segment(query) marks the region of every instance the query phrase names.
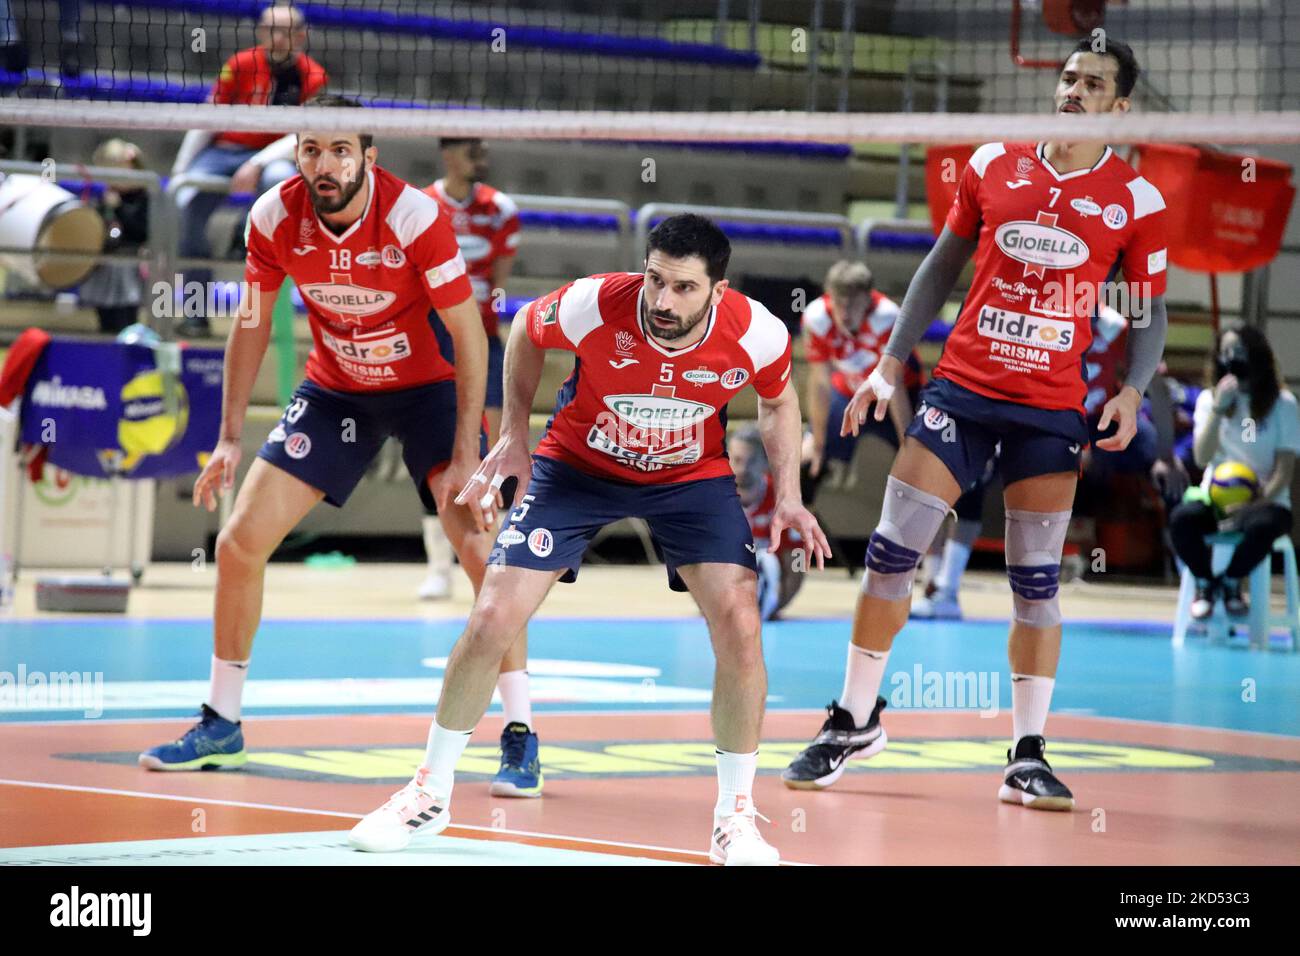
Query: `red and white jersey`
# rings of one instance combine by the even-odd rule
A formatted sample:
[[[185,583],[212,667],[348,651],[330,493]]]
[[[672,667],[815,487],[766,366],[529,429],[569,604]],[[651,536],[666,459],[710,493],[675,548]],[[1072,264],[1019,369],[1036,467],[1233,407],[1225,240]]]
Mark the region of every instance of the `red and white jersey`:
[[[899,313],[898,305],[877,290],[873,290],[867,312],[855,334],[849,333],[835,321],[834,306],[829,293],[808,304],[802,318],[802,330],[805,336],[805,357],[809,363],[830,363],[832,388],[850,398],[878,364]],[[911,362],[906,366],[905,387],[909,389],[920,387],[919,360],[914,368]]]
[[[264,193],[253,206],[248,219],[245,279],[249,286],[279,287],[287,274],[297,285],[306,306],[314,342],[306,367],[306,378],[325,387],[350,393],[402,389],[454,378],[455,370],[442,355],[428,317],[429,306],[447,308],[471,297],[466,265],[450,227],[436,202],[381,167],[368,169],[370,195],[364,214],[342,234],[336,234],[317,218],[305,180],[296,175]]]
[[[934,374],[984,396],[1039,408],[1082,410],[1086,387],[1080,361],[1091,342],[1090,318],[1106,300],[1099,287],[1122,270],[1131,301],[1142,301],[1165,293],[1167,248],[1165,203],[1159,191],[1108,147],[1094,167],[1061,175],[1044,159],[1042,145],[991,143],[976,150],[963,173],[946,225],[956,234],[978,240],[974,281]]]
[[[435,199],[451,224],[467,266],[470,282],[484,320],[485,329],[490,336],[497,336],[499,319],[492,306],[492,271],[496,260],[516,255],[520,236],[520,223],[516,204],[505,194],[483,183],[474,184],[467,199],[461,203],[447,195],[441,180],[437,180],[423,191]]]
[[[694,345],[672,350],[651,339],[642,323],[642,273],[610,273],[581,278],[531,303],[527,316],[527,332],[536,346],[576,352],[574,371],[558,392],[556,410],[536,451],[598,477],[645,484],[659,484],[732,475],[725,453],[725,406],[745,385],[752,385],[760,396],[773,400],[783,392],[791,372],[791,339],[783,323],[761,304],[729,288],[707,317],[705,336]]]
[[[764,476],[765,488],[762,498],[754,504],[744,509],[756,547],[761,551],[769,546],[771,520],[775,509],[776,501],[774,487],[771,474]],[[784,552],[798,545],[802,539],[800,534],[792,529],[786,529],[782,534],[782,539],[778,550]]]

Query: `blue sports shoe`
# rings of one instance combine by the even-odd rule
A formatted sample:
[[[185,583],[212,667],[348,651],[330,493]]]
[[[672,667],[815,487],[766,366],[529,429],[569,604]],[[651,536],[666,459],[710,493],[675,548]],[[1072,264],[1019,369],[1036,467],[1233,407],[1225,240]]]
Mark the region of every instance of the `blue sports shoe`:
[[[539,758],[539,738],[523,722],[512,722],[506,726],[501,737],[501,766],[489,788],[492,796],[537,798],[542,795],[543,779]]]
[[[205,703],[201,710],[201,719],[178,740],[155,747],[140,754],[137,762],[146,769],[164,771],[188,771],[242,766],[247,760],[242,733],[242,723],[227,721]]]

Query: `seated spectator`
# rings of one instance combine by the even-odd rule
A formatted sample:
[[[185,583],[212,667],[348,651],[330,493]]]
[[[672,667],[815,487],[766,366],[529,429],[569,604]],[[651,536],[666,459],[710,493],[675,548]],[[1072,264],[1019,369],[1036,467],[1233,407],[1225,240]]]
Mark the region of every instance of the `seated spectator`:
[[[775,505],[775,495],[765,451],[757,425],[748,425],[728,438],[727,452],[736,480],[738,493],[750,525],[757,565],[759,606],[762,620],[773,620],[801,588],[807,570],[806,558],[799,546],[801,539],[797,532],[785,530],[777,553],[770,552],[770,524]]]
[[[897,448],[911,419],[914,399],[923,381],[919,359],[913,353],[906,366],[906,388],[896,391],[886,420],[878,423],[870,415],[857,436],[840,436],[843,414],[856,389],[875,369],[899,311],[898,305],[874,288],[873,276],[866,264],[843,259],[832,266],[825,277],[825,294],[807,305],[802,318],[802,330],[805,337],[805,357],[809,365],[806,408],[811,435],[805,444],[802,495],[810,504],[823,475],[826,460],[848,463],[862,435],[875,434]]]
[[[307,27],[302,13],[292,6],[270,6],[262,11],[257,30],[259,45],[236,53],[226,62],[211,93],[210,102],[226,104],[276,105],[302,105],[325,87],[328,78],[323,68],[303,52],[307,41]],[[215,134],[194,129],[187,134],[175,161],[173,175],[185,172],[230,176],[230,193],[258,195],[295,173],[293,133],[278,137],[274,134],[232,131]],[[209,258],[212,253],[206,230],[211,215],[225,202],[223,194],[186,188],[176,195],[181,212],[179,251],[181,257]],[[181,334],[198,336],[210,334],[208,316],[188,317]],[[186,269],[186,281],[210,282],[212,271],[205,269]]]
[[[1196,578],[1196,595],[1191,609],[1194,619],[1203,620],[1212,613],[1216,598],[1221,597],[1228,615],[1242,618],[1249,609],[1241,593],[1241,579],[1270,554],[1273,540],[1292,529],[1290,491],[1296,455],[1300,450],[1300,417],[1295,396],[1283,387],[1270,344],[1258,328],[1246,327],[1221,331],[1211,361],[1207,387],[1197,398],[1194,419],[1194,452],[1196,464],[1206,470],[1200,487],[1191,489],[1171,516],[1170,529],[1175,551]],[[1241,462],[1253,469],[1261,485],[1258,497],[1219,514],[1208,497],[1214,466],[1227,461]],[[1205,536],[1219,529],[1239,531],[1243,535],[1222,575],[1214,575]],[[1268,601],[1268,594],[1250,595],[1253,601]]]
[[[79,297],[82,304],[97,309],[100,332],[114,335],[136,322],[142,295],[141,263],[101,262],[79,286]],[[97,208],[105,222],[104,253],[136,253],[148,240],[149,195],[147,189],[136,183],[109,181]],[[146,168],[141,152],[135,144],[115,138],[100,144],[95,151],[92,162],[94,166],[139,170]]]

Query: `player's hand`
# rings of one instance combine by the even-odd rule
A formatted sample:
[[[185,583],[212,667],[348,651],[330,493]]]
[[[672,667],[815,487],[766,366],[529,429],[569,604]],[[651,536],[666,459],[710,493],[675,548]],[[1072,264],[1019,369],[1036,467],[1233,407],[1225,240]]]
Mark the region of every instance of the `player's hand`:
[[[841,436],[857,436],[874,402],[873,418],[877,421],[883,421],[888,411],[889,402],[895,389],[901,384],[903,376],[902,362],[891,356],[884,356],[863,384],[858,387],[845,410],[841,430]]]
[[[451,508],[454,495],[466,484],[482,464],[477,455],[469,455],[453,454],[448,466],[436,479],[431,488],[439,512],[444,513]],[[495,514],[493,510],[485,520],[480,509],[469,507],[471,516],[480,530],[487,530],[491,527]],[[460,503],[457,497],[456,503]]]
[[[778,499],[772,514],[769,529],[769,551],[775,553],[779,551],[783,534],[788,530],[797,531],[804,543],[809,548],[819,570],[824,568],[824,561],[832,556],[828,541],[817,520],[803,504],[796,499]]]
[[[496,511],[514,503],[503,501],[501,489],[505,482],[512,477],[517,480],[516,501],[525,494],[531,475],[531,457],[526,434],[518,435],[503,433],[481,464],[465,481],[454,503],[468,506],[483,530],[489,530],[495,523]]]
[[[1133,387],[1127,386],[1105,404],[1097,427],[1099,432],[1106,430],[1113,420],[1117,425],[1116,434],[1104,439],[1099,440],[1096,444],[1098,448],[1109,451],[1121,451],[1126,448],[1136,433],[1138,412],[1141,401],[1141,394]]]
[[[825,454],[824,447],[814,441],[808,460],[810,476],[814,478],[818,477],[824,465],[824,458]]]
[[[1239,391],[1240,383],[1236,376],[1231,374],[1225,374],[1216,384],[1214,388],[1214,408],[1221,414],[1227,413],[1232,407]]]
[[[262,168],[250,160],[242,164],[231,177],[229,189],[229,194],[256,194],[262,172]]]
[[[242,449],[237,439],[221,439],[217,445],[194,485],[192,501],[195,507],[205,506],[210,513],[216,510],[218,496],[224,497],[233,487],[237,468],[242,456]]]

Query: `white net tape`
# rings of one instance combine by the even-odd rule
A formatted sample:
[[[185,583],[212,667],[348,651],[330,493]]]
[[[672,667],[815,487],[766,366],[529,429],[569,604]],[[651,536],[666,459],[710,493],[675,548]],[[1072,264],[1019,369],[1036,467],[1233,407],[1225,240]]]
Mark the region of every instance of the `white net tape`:
[[[1073,116],[1047,114],[727,112],[716,113],[431,110],[388,108],[345,108],[27,101],[0,98],[0,124],[110,129],[227,130],[278,133],[309,129],[326,132],[362,130],[378,136],[400,138],[450,136],[525,139],[863,143],[1025,141],[1104,141],[1112,143],[1171,142],[1230,144],[1300,143],[1300,111],[1225,114],[1143,113]]]

